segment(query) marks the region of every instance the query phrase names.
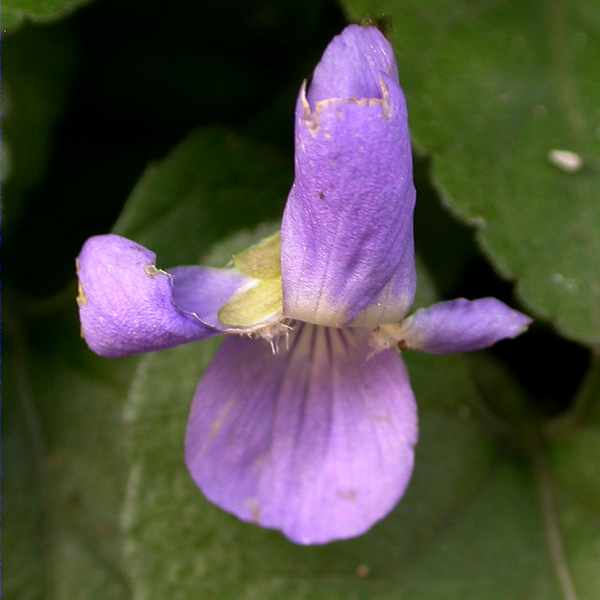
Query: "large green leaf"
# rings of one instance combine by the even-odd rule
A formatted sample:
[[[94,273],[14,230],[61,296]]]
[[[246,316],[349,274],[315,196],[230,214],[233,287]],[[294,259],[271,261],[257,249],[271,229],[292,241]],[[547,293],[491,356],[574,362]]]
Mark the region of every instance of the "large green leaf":
[[[596,497],[572,495],[568,466],[554,467],[553,456],[558,461],[569,452],[559,441],[553,442],[550,455],[532,428],[512,428],[497,409],[500,403],[511,408],[523,403],[517,385],[494,362],[484,370],[480,360],[472,364],[463,357],[441,358],[414,354],[407,357],[420,408],[421,432],[414,478],[407,495],[391,515],[360,539],[312,548],[294,546],[278,534],[241,523],[208,503],[194,486],[183,464],[184,427],[195,386],[215,347],[213,342],[177,349],[145,358],[138,368],[129,396],[126,412],[132,451],[132,463],[123,515],[126,540],[126,563],[132,579],[134,596],[147,599],[238,598],[387,598],[444,599],[481,598],[501,600],[522,597],[534,600],[573,599],[571,588],[576,587],[580,599],[594,600],[600,591],[597,564],[600,474],[595,461],[575,476],[580,487],[594,486]],[[577,450],[570,463],[585,463]],[[486,399],[494,395],[493,410]]]
[[[90,0],[4,0],[2,8],[2,27],[3,31],[12,31],[25,22],[29,20],[36,22],[47,22],[56,20],[66,16],[80,6],[86,4]]]
[[[597,204],[600,181],[598,110],[600,103],[600,12],[597,3],[580,0],[569,2],[528,0],[520,3],[459,0],[439,0],[424,3],[417,0],[342,0],[352,18],[391,16],[391,38],[397,51],[401,81],[408,97],[411,129],[418,146],[432,157],[433,177],[448,206],[461,219],[475,226],[480,244],[501,274],[517,281],[517,293],[534,314],[553,323],[563,335],[590,344],[600,344],[600,211]],[[567,149],[580,155],[585,165],[579,172],[569,174],[549,162],[548,155],[552,149]]]
[[[84,349],[81,341],[74,306],[29,317],[28,326],[14,325],[7,339],[9,361],[5,367],[5,380],[11,382],[5,395],[9,439],[6,449],[6,516],[3,543],[6,551],[5,590],[8,597],[39,599],[88,598],[126,599],[128,586],[121,561],[118,522],[115,515],[121,499],[125,471],[121,468],[125,438],[116,434],[120,429],[121,409],[132,367],[130,360],[117,363],[100,360]]]

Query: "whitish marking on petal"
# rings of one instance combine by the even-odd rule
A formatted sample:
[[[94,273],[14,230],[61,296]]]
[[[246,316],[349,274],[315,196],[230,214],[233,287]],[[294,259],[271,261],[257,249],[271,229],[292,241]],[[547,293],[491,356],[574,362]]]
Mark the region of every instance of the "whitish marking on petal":
[[[212,441],[220,432],[225,422],[228,415],[233,407],[236,403],[235,399],[231,399],[223,408],[211,425],[211,429],[205,445],[204,451],[206,450]]]

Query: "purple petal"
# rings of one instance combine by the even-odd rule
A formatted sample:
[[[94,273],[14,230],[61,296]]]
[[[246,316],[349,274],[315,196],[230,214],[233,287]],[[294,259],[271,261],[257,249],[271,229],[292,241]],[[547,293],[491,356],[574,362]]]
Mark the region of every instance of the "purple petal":
[[[375,98],[381,94],[380,80],[382,72],[398,83],[397,69],[393,50],[389,43],[377,28],[357,25],[350,25],[330,42],[314,72],[309,90],[307,94],[310,104],[314,106],[318,101],[333,98]]]
[[[405,99],[394,75],[396,69],[391,48],[381,33],[374,28],[351,26],[331,43],[315,73],[314,87],[308,92],[309,102],[302,89],[297,103],[296,130],[295,180],[289,195],[282,226],[282,269],[285,315],[316,324],[340,326],[350,323],[366,308],[388,294],[383,291],[397,273],[390,302],[396,305],[410,304],[414,290],[414,257],[412,235],[412,224],[415,195],[412,177],[412,162]],[[336,81],[333,73],[340,71],[341,81]]]
[[[184,312],[195,316],[204,323],[222,332],[228,328],[218,320],[218,312],[230,299],[233,294],[248,283],[249,279],[232,269],[221,269],[197,266],[181,266],[169,269],[169,273],[173,276],[173,300],[178,309]]]
[[[524,332],[532,321],[529,317],[509,307],[501,301],[491,297],[472,301],[461,299],[434,304],[430,307],[418,310],[401,324],[399,334],[409,348],[420,350],[436,354],[473,351],[488,347],[500,340],[507,338],[513,338]]]
[[[417,438],[417,418],[414,398],[403,362],[395,351],[384,351],[371,358],[366,334],[355,330],[339,330],[300,324],[292,336],[289,350],[273,355],[267,344],[261,341],[237,338],[227,338],[197,388],[188,424],[186,443],[186,461],[193,479],[209,499],[243,520],[282,530],[290,539],[303,544],[316,544],[360,535],[388,513],[405,491],[413,468],[413,448]]]
[[[155,268],[156,255],[139,244],[117,235],[102,235],[89,238],[84,245],[77,261],[80,290],[78,301],[83,336],[91,349],[102,356],[115,357],[172,347],[189,341],[202,339],[220,332],[199,320],[216,312],[240,285],[241,277],[236,280],[227,273],[220,282],[214,270],[199,267],[177,268],[174,276]]]
[[[381,324],[396,323],[402,320],[412,305],[416,290],[416,266],[414,258],[413,229],[411,224],[405,243],[405,250],[408,258],[401,261],[399,266],[392,278],[377,297],[353,321],[352,326],[366,327],[371,329]]]

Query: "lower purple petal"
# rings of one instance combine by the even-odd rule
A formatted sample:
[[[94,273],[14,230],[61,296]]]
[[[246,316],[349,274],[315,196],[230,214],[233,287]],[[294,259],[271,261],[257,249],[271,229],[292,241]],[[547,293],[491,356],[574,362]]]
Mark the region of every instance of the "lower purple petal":
[[[436,354],[473,351],[485,348],[505,338],[513,338],[525,331],[531,322],[530,318],[494,298],[484,298],[472,301],[461,299],[434,304],[430,307],[418,310],[400,325],[398,335],[407,347]]]
[[[209,317],[216,312],[240,284],[225,271],[221,282],[213,269],[204,269],[200,267],[179,268],[174,270],[175,275],[156,269],[156,255],[144,247],[123,237],[111,234],[91,237],[85,242],[77,261],[80,291],[78,298],[82,334],[91,349],[101,356],[115,357],[172,347],[183,343],[208,337],[218,333]]]
[[[360,535],[388,513],[404,493],[413,469],[413,448],[417,438],[417,418],[414,398],[403,362],[396,352],[387,350],[371,357],[366,333],[305,325],[300,325],[290,337],[290,349],[273,355],[266,342],[230,337],[222,346],[197,389],[188,424],[186,443],[186,461],[193,479],[209,499],[241,519],[280,530],[291,539],[301,544],[316,544]]]

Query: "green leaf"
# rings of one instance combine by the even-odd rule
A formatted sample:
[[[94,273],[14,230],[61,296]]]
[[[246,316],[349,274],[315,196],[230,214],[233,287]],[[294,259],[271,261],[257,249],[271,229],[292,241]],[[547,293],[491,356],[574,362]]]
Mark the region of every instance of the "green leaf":
[[[182,461],[185,420],[196,382],[213,351],[205,344],[148,357],[139,368],[128,404],[134,456],[124,513],[127,536],[127,552],[135,593],[142,597],[187,599],[200,596],[234,598],[313,598],[396,597],[400,591],[416,594],[431,586],[439,588],[440,597],[463,597],[452,593],[469,588],[474,597],[490,598],[492,565],[503,557],[493,533],[498,531],[526,557],[521,564],[520,574],[512,572],[517,584],[495,597],[515,597],[508,590],[523,591],[523,575],[529,583],[539,570],[542,583],[547,574],[542,554],[536,552],[536,546],[543,548],[533,489],[525,488],[515,519],[509,509],[512,502],[518,502],[520,469],[494,456],[493,447],[472,416],[472,405],[478,399],[463,363],[456,359],[437,360],[416,356],[411,365],[421,411],[421,437],[414,480],[407,496],[393,515],[360,539],[319,548],[305,548],[292,545],[277,534],[242,524],[207,503],[192,483]],[[361,581],[356,573],[368,570],[370,575]],[[437,385],[448,392],[438,398]],[[512,553],[506,553],[505,562],[512,561]],[[488,569],[481,567],[487,553]],[[497,524],[495,514],[506,517]]]
[[[564,532],[564,547],[561,553],[554,543],[551,547],[552,558],[558,570],[570,569],[573,585],[579,594],[578,599],[597,598],[600,592],[600,573],[597,568],[600,539],[600,470],[598,460],[600,448],[600,357],[596,358],[576,400],[574,413],[569,428],[563,428],[558,435],[552,436],[548,461],[541,464],[540,482],[545,493],[555,494],[547,500],[545,508],[546,528],[552,534],[556,528]],[[553,515],[556,521],[550,520]]]
[[[198,262],[209,246],[233,231],[273,218],[282,212],[291,181],[290,163],[274,154],[268,146],[252,143],[221,129],[201,129],[190,135],[160,163],[149,167],[133,191],[115,228],[115,232],[134,239],[156,251],[160,265],[167,267]]]
[[[21,25],[29,20],[35,22],[44,23],[56,20],[67,16],[77,8],[89,2],[89,0],[4,0],[2,8],[2,27],[3,31],[11,32]]]
[[[6,367],[10,385],[6,399],[10,435],[6,456],[6,515],[4,541],[7,558],[5,588],[8,597],[39,599],[88,598],[126,599],[128,584],[122,565],[117,512],[124,486],[124,437],[114,433],[120,431],[121,409],[132,367],[132,361],[110,362],[96,357],[86,350],[78,334],[79,330],[74,304],[60,310],[30,318],[27,329],[15,324],[8,337],[10,363]]]
[[[412,312],[418,308],[428,306],[438,300],[437,294],[430,272],[426,267],[423,261],[419,255],[416,256],[417,280],[417,286],[414,303],[410,310]]]
[[[411,130],[418,147],[431,155],[433,177],[449,208],[459,218],[476,227],[479,244],[503,276],[516,280],[518,295],[534,314],[553,323],[563,335],[587,344],[600,344],[600,213],[597,200],[600,177],[598,118],[600,86],[596,68],[600,61],[600,15],[595,5],[584,0],[566,2],[476,3],[465,0],[443,0],[425,3],[415,0],[343,0],[350,19],[386,15],[392,18],[391,38],[397,52],[401,81],[408,97]],[[583,159],[583,167],[575,173],[566,172],[550,162],[548,156],[554,148],[575,151]]]
[[[18,396],[14,389],[4,387],[4,427],[3,438],[4,490],[3,511],[11,518],[4,518],[3,545],[6,558],[3,583],[3,591],[6,597],[28,600],[42,600],[44,587],[43,548],[44,533],[42,521],[43,513],[41,502],[39,474],[36,468],[36,433],[28,425],[28,406]],[[3,365],[6,370],[3,377],[3,381],[13,381],[22,375],[16,371],[14,358],[7,353]],[[14,378],[7,378],[6,373],[12,373]]]
[[[322,547],[299,547],[285,540],[280,534],[239,522],[206,501],[192,482],[183,462],[185,423],[195,387],[217,344],[213,341],[146,357],[139,366],[129,396],[126,413],[131,433],[132,464],[123,512],[127,567],[133,581],[133,594],[145,598],[185,600],[199,597],[327,599],[368,598],[462,599],[469,596],[488,600],[524,597],[534,600],[572,599],[567,586],[576,587],[579,600],[595,600],[600,589],[596,566],[599,535],[600,498],[580,496],[580,502],[561,503],[575,488],[562,478],[568,467],[556,469],[550,458],[565,452],[557,441],[545,448],[532,426],[516,428],[494,411],[498,406],[518,405],[522,393],[503,369],[491,366],[486,369],[459,356],[444,358],[413,354],[406,355],[419,405],[421,431],[413,480],[407,494],[393,513],[361,538]],[[600,490],[600,474],[593,459],[587,466],[586,478]],[[503,397],[490,406],[485,396],[491,391]],[[585,464],[578,455],[571,462]]]
[[[2,114],[4,133],[1,152],[1,178],[5,181],[4,196],[4,212],[9,226],[23,208],[22,201],[24,194],[38,184],[47,173],[52,141],[57,122],[63,111],[71,85],[76,63],[76,46],[72,37],[64,27],[44,28],[34,28],[28,27],[11,36],[5,46],[4,59],[4,88]]]

